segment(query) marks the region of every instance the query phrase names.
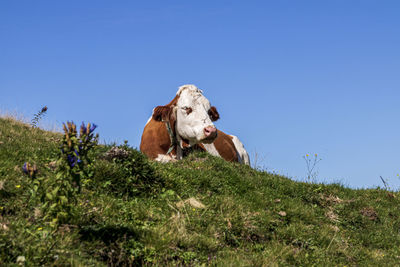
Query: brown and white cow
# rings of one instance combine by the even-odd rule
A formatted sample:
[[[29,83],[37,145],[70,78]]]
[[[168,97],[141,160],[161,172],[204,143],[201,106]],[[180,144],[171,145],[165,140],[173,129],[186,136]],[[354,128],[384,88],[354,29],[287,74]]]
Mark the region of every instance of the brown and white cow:
[[[148,121],[143,132],[140,146],[140,150],[150,158],[159,161],[164,162],[182,158],[187,147],[208,151],[210,154],[221,157],[228,161],[235,161],[249,164],[248,155],[243,146],[237,137],[228,135],[215,128],[213,122],[219,119],[219,115],[217,109],[211,105],[200,89],[193,85],[185,85],[180,87],[174,99],[167,105],[154,108],[152,116]]]

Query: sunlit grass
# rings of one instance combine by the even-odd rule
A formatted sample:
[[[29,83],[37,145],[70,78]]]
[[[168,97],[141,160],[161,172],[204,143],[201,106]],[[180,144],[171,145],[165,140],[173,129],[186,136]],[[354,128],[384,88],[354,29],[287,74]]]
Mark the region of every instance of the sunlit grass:
[[[0,126],[0,265],[16,264],[17,260],[29,266],[49,265],[68,266],[130,266],[303,266],[394,266],[398,264],[400,255],[400,217],[398,193],[380,189],[353,190],[338,184],[327,185],[308,182],[296,182],[283,176],[253,169],[248,166],[227,162],[203,153],[192,154],[182,161],[165,164],[148,161],[142,154],[125,144],[111,156],[105,153],[111,146],[97,146],[93,166],[96,171],[93,177],[86,182],[77,198],[76,213],[71,223],[62,225],[52,232],[44,226],[38,202],[33,201],[28,191],[31,179],[21,170],[25,162],[37,165],[38,176],[51,177],[56,174],[50,163],[58,158],[62,134],[31,127],[11,116],[1,117]]]

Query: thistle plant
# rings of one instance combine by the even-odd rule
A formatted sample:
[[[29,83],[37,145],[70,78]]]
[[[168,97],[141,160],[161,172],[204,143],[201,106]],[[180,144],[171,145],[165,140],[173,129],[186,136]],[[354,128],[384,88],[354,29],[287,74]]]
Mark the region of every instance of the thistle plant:
[[[31,121],[31,125],[33,128],[37,127],[37,125],[39,121],[46,113],[48,109],[47,106],[44,106],[39,112],[35,114],[33,119]]]
[[[88,167],[91,162],[89,155],[90,150],[97,144],[98,138],[98,134],[94,135],[94,131],[98,125],[88,123],[86,126],[83,122],[78,133],[74,122],[68,122],[63,125],[64,134],[60,149],[61,153],[57,163],[56,177],[48,184],[44,199],[42,199],[43,207],[47,212],[45,218],[53,218],[50,224],[54,226],[60,223],[65,223],[71,216],[77,203],[77,196],[81,191],[81,181],[91,175]]]

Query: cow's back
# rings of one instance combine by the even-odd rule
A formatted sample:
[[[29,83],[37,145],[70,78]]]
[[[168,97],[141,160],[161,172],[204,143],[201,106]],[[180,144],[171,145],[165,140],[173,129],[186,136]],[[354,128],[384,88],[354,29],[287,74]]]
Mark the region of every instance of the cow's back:
[[[206,150],[209,154],[216,156],[221,157],[227,161],[243,163],[247,165],[250,165],[249,157],[247,152],[244,147],[244,146],[236,136],[226,134],[218,129],[218,135],[214,142],[210,144],[201,144],[202,149]]]
[[[218,131],[217,129],[218,133],[217,137],[213,143],[220,156],[227,161],[235,162],[239,161],[237,152],[235,148],[235,146],[230,136],[219,130]]]

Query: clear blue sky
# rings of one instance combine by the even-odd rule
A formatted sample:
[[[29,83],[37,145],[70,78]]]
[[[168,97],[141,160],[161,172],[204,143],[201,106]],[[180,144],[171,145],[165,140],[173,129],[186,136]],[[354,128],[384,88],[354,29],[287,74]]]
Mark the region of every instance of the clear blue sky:
[[[331,182],[339,181],[350,187],[373,187],[381,184],[380,174],[396,189],[400,187],[400,134],[399,111],[400,87],[400,2],[387,0],[273,1],[97,1],[0,1],[0,109],[18,112],[30,118],[44,105],[48,106],[47,121],[59,124],[67,120],[96,122],[101,139],[107,142],[128,140],[131,145],[138,147],[143,128],[154,106],[168,104],[181,84],[192,83],[204,90],[204,95],[218,108],[221,118],[215,125],[225,132],[237,135],[245,145],[254,162],[254,152],[259,153],[262,167],[301,180],[306,176],[306,168],[302,155],[317,153],[323,159],[318,165],[318,181]]]

